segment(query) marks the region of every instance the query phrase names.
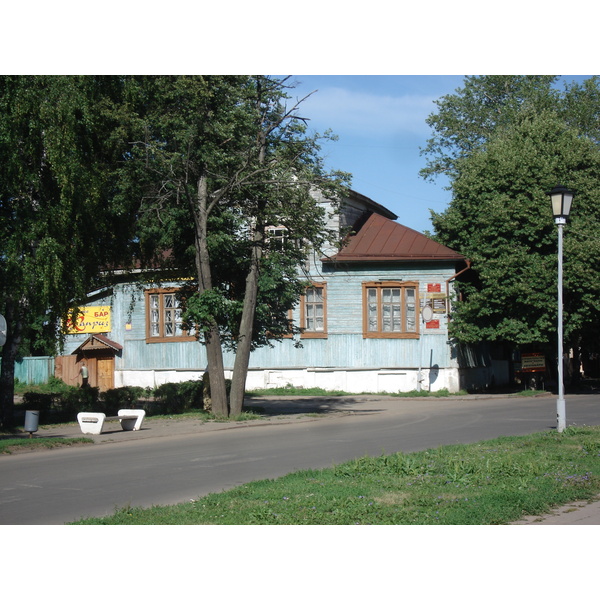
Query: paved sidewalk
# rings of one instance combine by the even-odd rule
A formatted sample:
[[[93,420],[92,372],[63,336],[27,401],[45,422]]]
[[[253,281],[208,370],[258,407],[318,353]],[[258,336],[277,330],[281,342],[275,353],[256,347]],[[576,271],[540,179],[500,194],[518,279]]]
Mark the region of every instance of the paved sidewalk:
[[[189,435],[195,435],[200,433],[230,429],[238,429],[246,427],[260,427],[297,422],[344,416],[344,410],[327,415],[328,417],[303,414],[272,416],[255,420],[224,422],[202,421],[196,418],[169,417],[161,418],[145,418],[142,427],[139,431],[124,431],[118,421],[106,421],[101,435],[83,434],[77,423],[41,426],[33,435],[34,438],[50,438],[54,437],[77,438],[86,438],[91,440],[96,444],[104,444],[145,439]],[[29,433],[21,433],[9,437],[22,438],[29,438]]]
[[[249,427],[261,427],[341,417],[356,413],[360,406],[369,406],[374,400],[380,403],[389,403],[389,398],[365,396],[359,399],[329,398],[318,397],[312,398],[285,398],[269,397],[268,399],[254,398],[245,401],[245,409],[259,408],[263,415],[260,419],[222,422],[204,421],[194,417],[186,418],[177,416],[144,418],[141,431],[124,431],[118,421],[105,422],[102,435],[82,434],[78,422],[61,425],[43,425],[32,436],[38,438],[61,437],[72,438],[83,437],[91,440],[97,444],[101,444],[173,436],[192,435],[206,432]],[[7,437],[28,438],[29,434],[25,432],[11,436],[0,435],[0,439]]]
[[[106,423],[102,435],[82,434],[77,423],[55,426],[42,426],[33,436],[37,438],[63,437],[70,438],[85,437],[97,444],[103,444],[145,439],[177,436],[196,435],[200,433],[230,429],[271,426],[333,418],[339,418],[355,414],[374,402],[391,409],[399,401],[384,397],[374,397],[366,396],[346,401],[342,398],[279,398],[269,397],[267,401],[260,398],[253,398],[245,403],[246,408],[267,406],[271,408],[276,404],[273,414],[266,413],[261,419],[235,422],[204,422],[194,418],[146,418],[140,431],[123,431],[119,423],[113,421]],[[546,515],[524,517],[510,525],[600,525],[600,498],[595,501],[580,501],[556,508]],[[29,434],[23,433],[11,437],[28,438]],[[473,395],[464,400],[475,400]]]
[[[586,501],[574,502],[564,506],[554,509],[547,515],[525,517],[521,520],[510,525],[600,525],[600,500],[590,502]]]

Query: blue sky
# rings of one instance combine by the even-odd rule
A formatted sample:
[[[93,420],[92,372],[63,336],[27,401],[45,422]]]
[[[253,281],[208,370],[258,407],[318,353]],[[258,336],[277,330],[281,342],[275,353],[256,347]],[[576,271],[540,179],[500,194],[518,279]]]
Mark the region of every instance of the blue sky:
[[[451,197],[450,191],[446,190],[447,180],[439,178],[430,183],[419,176],[419,171],[425,164],[426,157],[419,154],[432,133],[425,120],[436,109],[435,100],[463,86],[464,76],[404,75],[297,75],[292,78],[299,83],[290,95],[300,98],[313,91],[318,90],[303,102],[300,114],[310,119],[309,127],[321,133],[330,128],[339,137],[338,141],[323,143],[322,152],[328,167],[350,172],[353,176],[352,188],[396,213],[400,223],[418,231],[432,230],[429,211],[441,212],[447,207]],[[583,77],[565,77],[579,80]]]
[[[509,0],[499,10],[467,0],[452,4],[439,1],[394,7],[377,0],[367,7],[351,8],[337,3],[309,0],[299,7],[266,0],[258,10],[251,4],[194,3],[172,0],[168,11],[159,10],[158,3],[148,3],[142,12],[135,5],[109,0],[102,10],[69,0],[57,1],[64,10],[40,6],[37,18],[31,21],[28,2],[7,5],[6,23],[28,23],[28,44],[23,44],[22,27],[7,27],[0,39],[0,70],[6,73],[125,74],[294,73],[299,97],[318,89],[304,104],[301,113],[316,131],[334,130],[340,140],[322,146],[328,166],[353,173],[352,188],[398,213],[398,221],[418,231],[431,230],[430,211],[442,212],[451,200],[443,178],[427,183],[417,174],[426,163],[420,152],[431,133],[424,120],[436,109],[433,101],[462,87],[465,73],[592,73],[598,69],[595,20],[581,18],[583,2],[576,0],[565,10],[551,6],[540,12],[538,5]]]
[[[330,129],[338,136],[337,142],[326,142],[321,150],[328,167],[350,172],[352,176],[352,188],[393,211],[402,224],[419,231],[431,229],[429,208],[441,212],[448,204],[450,192],[444,189],[447,181],[425,182],[418,172],[425,164],[425,157],[420,156],[420,148],[424,147],[431,132],[424,119],[435,110],[434,100],[453,92],[463,83],[463,76],[368,75],[364,76],[346,75],[301,75],[293,77],[299,84],[293,93],[301,97],[315,90],[314,94],[303,102],[300,114],[310,119],[309,127],[321,132]]]

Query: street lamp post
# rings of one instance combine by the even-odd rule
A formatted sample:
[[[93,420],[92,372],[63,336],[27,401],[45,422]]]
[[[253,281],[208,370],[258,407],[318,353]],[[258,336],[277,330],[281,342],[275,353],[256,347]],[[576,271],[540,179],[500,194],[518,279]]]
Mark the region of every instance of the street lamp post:
[[[558,228],[558,344],[558,387],[557,410],[557,431],[562,432],[566,426],[566,404],[564,396],[564,372],[563,349],[563,227],[566,223],[570,210],[574,194],[570,190],[563,186],[557,186],[552,189],[550,193],[554,218]]]

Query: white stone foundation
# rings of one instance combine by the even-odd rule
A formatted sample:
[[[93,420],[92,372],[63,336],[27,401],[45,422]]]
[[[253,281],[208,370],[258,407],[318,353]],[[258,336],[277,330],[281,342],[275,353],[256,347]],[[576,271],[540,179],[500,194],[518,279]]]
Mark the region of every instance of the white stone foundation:
[[[391,393],[417,391],[419,373],[417,369],[381,369],[377,370],[311,368],[307,369],[279,369],[249,370],[246,385],[247,390],[276,388],[289,386],[297,388],[320,388],[331,391],[342,391],[350,393]],[[134,386],[154,388],[166,382],[178,382],[201,379],[204,371],[150,370],[138,371],[115,371],[115,387]],[[425,368],[421,372],[421,389],[433,392],[447,388],[450,393],[459,392],[459,377],[457,367],[431,371]],[[225,378],[231,378],[232,372],[226,369]]]

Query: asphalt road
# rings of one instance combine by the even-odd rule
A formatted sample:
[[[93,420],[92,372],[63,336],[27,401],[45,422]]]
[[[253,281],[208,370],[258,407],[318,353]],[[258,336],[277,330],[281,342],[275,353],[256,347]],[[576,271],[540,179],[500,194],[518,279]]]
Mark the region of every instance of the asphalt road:
[[[314,409],[325,414],[326,418],[274,421],[269,425],[245,426],[214,430],[171,427],[167,434],[151,421],[146,422],[145,431],[128,433],[129,437],[113,435],[117,442],[39,452],[0,456],[0,524],[63,524],[85,517],[112,514],[117,507],[168,504],[188,501],[211,492],[221,491],[252,480],[277,477],[299,469],[327,467],[356,457],[401,451],[408,452],[449,444],[474,442],[504,435],[518,435],[555,428],[556,422],[556,397],[547,396],[533,398],[503,397],[457,400],[412,400],[368,399],[318,400]],[[600,395],[580,395],[567,397],[567,425],[600,425]],[[280,407],[282,413],[300,411],[299,404],[268,400],[270,408]],[[102,442],[113,441],[109,434],[102,434]]]

